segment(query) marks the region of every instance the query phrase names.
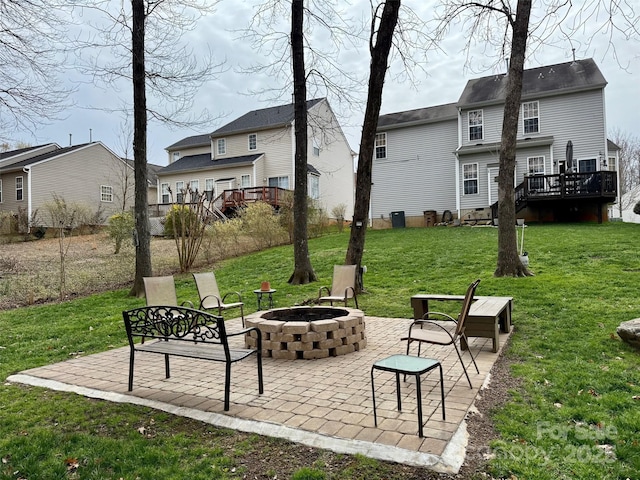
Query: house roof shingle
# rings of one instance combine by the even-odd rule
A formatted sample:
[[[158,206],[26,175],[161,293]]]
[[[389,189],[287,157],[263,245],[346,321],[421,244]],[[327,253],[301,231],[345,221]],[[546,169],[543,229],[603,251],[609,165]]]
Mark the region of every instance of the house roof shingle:
[[[193,155],[183,157],[158,171],[158,175],[187,171],[222,168],[230,166],[239,166],[245,164],[251,164],[263,155],[262,153],[233,157],[212,160],[209,153]]]
[[[252,131],[281,126],[290,123],[294,118],[294,111],[293,104],[278,106],[255,110],[251,111],[216,130],[211,135],[211,137],[217,137],[225,134],[238,133],[248,131]],[[310,109],[325,98],[307,100],[307,109]]]
[[[59,148],[50,152],[38,155],[10,164],[6,169],[17,169],[37,163],[69,152],[83,148],[92,144],[90,143],[83,144]]]
[[[166,148],[167,152],[168,151],[176,150],[180,148],[187,147],[206,146],[210,145],[210,134],[201,134],[184,138]]]
[[[379,117],[378,124],[378,130],[392,128],[395,126],[402,126],[415,125],[445,120],[452,120],[457,118],[457,110],[455,102],[441,105],[399,112],[383,115]]]
[[[523,72],[523,79],[522,98],[525,99],[605,87],[607,82],[592,58],[528,69]],[[504,74],[500,74],[469,80],[457,103],[459,107],[468,107],[503,103],[505,98],[508,77]]]

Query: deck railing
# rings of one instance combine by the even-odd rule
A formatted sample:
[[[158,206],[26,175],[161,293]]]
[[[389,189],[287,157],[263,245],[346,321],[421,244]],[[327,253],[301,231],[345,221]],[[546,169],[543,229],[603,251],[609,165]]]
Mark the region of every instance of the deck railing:
[[[516,204],[518,201],[518,194],[529,200],[537,198],[570,198],[603,197],[615,198],[617,194],[617,176],[615,171],[600,171],[596,172],[586,172],[544,175],[525,176],[522,186],[522,192],[516,192]]]

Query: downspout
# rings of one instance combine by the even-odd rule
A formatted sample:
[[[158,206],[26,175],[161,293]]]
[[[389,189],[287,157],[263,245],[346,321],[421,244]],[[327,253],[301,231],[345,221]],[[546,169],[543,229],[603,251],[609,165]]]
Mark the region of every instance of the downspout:
[[[32,206],[31,183],[31,167],[25,166],[22,171],[27,175],[27,233],[30,233],[31,224]]]
[[[455,186],[456,206],[457,216],[459,220],[461,218],[460,195],[460,161],[458,151],[454,152],[455,156]],[[458,107],[458,149],[462,147],[462,118],[461,109],[462,108]]]

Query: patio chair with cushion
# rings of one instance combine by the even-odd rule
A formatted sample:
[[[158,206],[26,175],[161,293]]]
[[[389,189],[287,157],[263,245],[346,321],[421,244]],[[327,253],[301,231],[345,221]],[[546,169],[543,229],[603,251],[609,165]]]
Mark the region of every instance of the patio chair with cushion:
[[[329,302],[333,307],[333,302],[344,302],[345,308],[349,299],[353,298],[356,308],[359,308],[355,289],[356,283],[356,265],[334,265],[333,279],[331,289],[325,286],[319,288],[319,294],[318,303]],[[324,290],[328,295],[322,296]]]
[[[407,336],[402,338],[402,340],[407,340],[407,354],[408,356],[411,343],[418,342],[418,356],[419,358],[422,343],[444,346],[453,346],[457,354],[470,387],[473,388],[458,345],[462,338],[467,346],[468,342],[465,332],[465,322],[468,316],[475,292],[480,280],[480,278],[469,285],[463,301],[462,308],[457,320],[445,313],[439,312],[426,312],[421,319],[414,320],[410,326],[409,331]],[[467,349],[478,374],[480,373],[471,350]],[[447,321],[452,321],[455,326],[452,330],[443,325]]]
[[[185,301],[178,304],[178,303],[174,280],[173,276],[169,275],[170,276],[143,277],[144,287],[147,306],[187,306],[193,309],[193,303],[190,301]]]
[[[205,272],[201,273],[192,273],[197,287],[200,300],[200,309],[208,310],[213,309],[217,309],[218,315],[222,316],[222,311],[234,308],[240,308],[240,313],[243,327],[244,325],[244,317],[242,295],[238,292],[229,292],[222,296],[220,294],[216,278],[214,272]],[[237,296],[237,301],[227,303],[227,296],[232,295]]]

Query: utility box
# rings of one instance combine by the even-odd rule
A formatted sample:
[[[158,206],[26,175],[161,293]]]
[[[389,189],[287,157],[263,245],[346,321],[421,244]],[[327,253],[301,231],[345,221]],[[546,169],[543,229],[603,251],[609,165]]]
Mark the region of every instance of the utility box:
[[[425,227],[432,227],[436,224],[437,220],[437,212],[433,210],[428,210],[423,212],[424,216]]]
[[[404,228],[405,226],[405,212],[403,211],[395,211],[390,214],[391,218],[392,228]]]

